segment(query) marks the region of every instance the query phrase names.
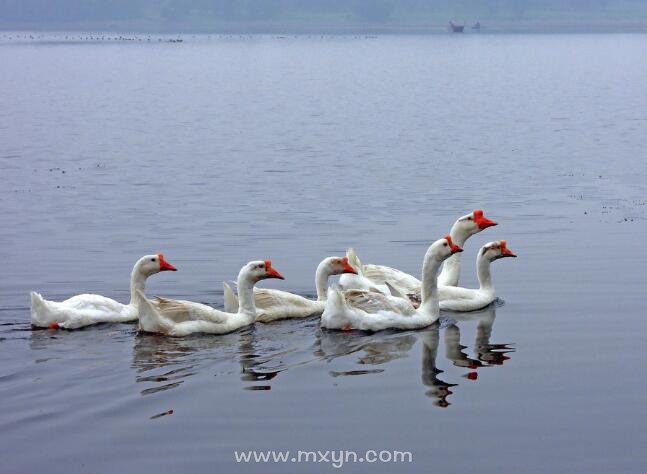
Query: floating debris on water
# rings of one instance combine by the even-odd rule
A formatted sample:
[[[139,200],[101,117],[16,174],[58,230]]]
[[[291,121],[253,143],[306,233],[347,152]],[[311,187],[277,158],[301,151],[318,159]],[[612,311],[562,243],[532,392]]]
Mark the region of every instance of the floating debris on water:
[[[339,372],[335,371],[331,371],[330,374],[332,377],[347,376],[364,375],[371,374],[375,374],[384,372],[384,369],[375,369],[371,370],[359,370],[341,371]]]
[[[164,416],[171,415],[175,412],[174,411],[172,408],[171,410],[151,416],[150,419],[156,419]]]

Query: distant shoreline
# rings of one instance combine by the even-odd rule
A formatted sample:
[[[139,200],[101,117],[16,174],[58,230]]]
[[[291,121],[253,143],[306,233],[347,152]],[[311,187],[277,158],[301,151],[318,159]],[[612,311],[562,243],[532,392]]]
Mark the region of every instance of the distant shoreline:
[[[205,24],[132,22],[119,22],[38,24],[34,23],[16,24],[4,24],[0,21],[0,31],[7,32],[106,32],[152,34],[337,34],[431,34],[448,33],[448,23],[408,24],[335,24],[259,23],[248,22],[240,23]],[[475,22],[466,22],[465,34],[508,33],[512,34],[579,33],[647,33],[647,21],[585,21],[575,23],[571,21],[493,22],[481,21],[481,29],[477,31],[470,28]]]

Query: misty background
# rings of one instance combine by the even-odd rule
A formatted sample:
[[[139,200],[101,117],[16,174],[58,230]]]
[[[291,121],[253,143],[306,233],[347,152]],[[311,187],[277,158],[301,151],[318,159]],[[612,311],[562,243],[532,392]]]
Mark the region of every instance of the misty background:
[[[602,28],[607,27],[642,29],[647,22],[647,1],[643,0],[0,0],[0,29],[126,29],[156,31],[170,30],[185,31],[204,31],[245,30],[249,31],[338,29],[343,30],[370,28],[381,30],[421,30],[445,27],[448,20],[454,19],[469,24],[479,21],[486,27],[530,28],[534,26],[555,27],[582,26]]]

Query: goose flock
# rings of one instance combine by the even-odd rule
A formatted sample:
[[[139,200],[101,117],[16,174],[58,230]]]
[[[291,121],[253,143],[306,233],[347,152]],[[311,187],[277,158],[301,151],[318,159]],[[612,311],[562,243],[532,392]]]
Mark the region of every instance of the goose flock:
[[[456,220],[449,234],[429,245],[423,260],[421,280],[400,270],[380,265],[362,264],[354,249],[348,249],[346,257],[327,257],[318,266],[315,273],[316,301],[282,290],[255,288],[257,282],[269,278],[285,279],[269,260],[251,261],[241,268],[236,283],[237,293],[224,282],[224,310],[195,302],[157,297],[149,300],[145,295],[145,283],[148,277],[160,272],[177,270],[161,253],[142,257],[134,265],[131,276],[131,296],[128,305],[100,295],[81,294],[60,302],[48,301],[36,292],[31,292],[31,322],[34,327],[71,330],[99,323],[138,322],[140,331],[171,336],[183,336],[195,333],[225,334],[255,323],[282,319],[321,316],[321,327],[332,330],[354,330],[377,331],[387,329],[407,330],[424,328],[438,320],[441,309],[457,311],[475,311],[490,305],[497,298],[489,266],[494,260],[517,256],[508,248],[505,240],[492,241],[482,246],[477,255],[476,267],[479,289],[458,287],[461,262],[460,253],[469,237],[498,224],[485,217],[483,210],[476,210]],[[341,275],[338,284],[327,285],[332,275]]]

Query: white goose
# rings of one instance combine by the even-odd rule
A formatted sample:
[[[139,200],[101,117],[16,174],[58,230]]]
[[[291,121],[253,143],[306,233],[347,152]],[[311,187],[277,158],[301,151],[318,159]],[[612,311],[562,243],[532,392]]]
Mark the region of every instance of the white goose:
[[[355,261],[351,258],[350,262],[360,273],[368,283],[361,282],[351,275],[343,275],[340,279],[340,285],[345,289],[365,289],[366,284],[372,284],[382,292],[386,281],[406,293],[420,292],[421,282],[413,276],[399,270],[387,266],[367,264],[362,266],[359,260]],[[468,238],[491,226],[496,226],[497,223],[485,217],[483,210],[474,210],[473,212],[459,218],[453,225],[449,234],[456,245],[462,247]],[[438,284],[456,286],[459,280],[460,268],[460,255],[454,255],[445,261],[441,273],[438,278]],[[350,256],[357,258],[353,250],[349,249]]]
[[[158,297],[154,300],[148,300],[141,294],[139,321],[139,327],[140,331],[176,336],[183,336],[195,333],[225,334],[254,323],[256,316],[256,308],[254,303],[253,288],[258,281],[270,278],[285,279],[282,275],[272,267],[270,259],[263,261],[253,261],[243,266],[239,273],[237,281],[240,301],[240,307],[235,313],[217,310],[207,305],[188,301],[167,299]]]
[[[376,279],[367,277],[365,272],[368,267],[373,267],[373,265],[364,265],[358,257],[354,248],[348,248],[346,257],[348,258],[350,264],[357,270],[355,275],[350,274],[342,275],[340,279],[340,286],[345,289],[351,289],[364,290],[374,292],[378,292],[387,295],[391,294],[384,281],[380,282]]]
[[[317,300],[308,299],[302,296],[280,290],[260,288],[255,287],[253,291],[256,308],[256,321],[267,322],[283,319],[294,318],[302,318],[310,316],[319,315],[323,312],[327,295],[328,280],[330,276],[348,273],[357,274],[356,270],[349,264],[348,257],[328,257],[318,265],[315,276],[315,281],[317,296]],[[225,310],[231,312],[238,312],[238,300],[228,283],[223,283],[225,304]]]
[[[323,328],[349,330],[354,329],[374,331],[386,329],[418,329],[434,323],[439,318],[439,304],[437,290],[437,273],[443,261],[455,253],[463,250],[452,242],[450,235],[433,243],[428,249],[425,255],[422,273],[422,303],[417,309],[405,298],[384,295],[380,293],[363,290],[349,290],[343,291],[336,285],[330,288],[321,322]]]
[[[39,293],[31,292],[31,324],[36,327],[74,329],[105,322],[127,322],[136,320],[138,316],[138,298],[137,291],[144,291],[146,279],[150,276],[162,271],[176,271],[176,268],[164,259],[164,255],[160,253],[155,255],[147,255],[138,260],[134,266],[131,275],[131,298],[129,304],[123,304],[104,296],[93,294],[81,294],[60,302],[45,300]]]
[[[455,311],[473,311],[484,308],[493,302],[496,298],[496,293],[494,285],[492,281],[490,266],[493,261],[503,258],[512,257],[518,257],[508,248],[505,240],[500,240],[485,244],[480,250],[477,256],[477,275],[479,283],[479,289],[471,289],[454,286],[439,286],[440,308]]]

